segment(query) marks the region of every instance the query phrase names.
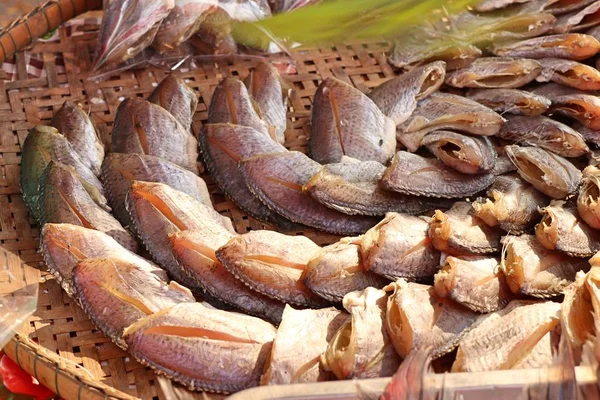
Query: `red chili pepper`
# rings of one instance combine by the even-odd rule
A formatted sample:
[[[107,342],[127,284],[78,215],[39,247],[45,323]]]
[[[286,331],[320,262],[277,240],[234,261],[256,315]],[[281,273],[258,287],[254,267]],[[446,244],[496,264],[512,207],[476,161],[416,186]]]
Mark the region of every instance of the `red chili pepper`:
[[[4,386],[10,391],[16,394],[22,394],[34,397],[38,400],[45,400],[55,397],[54,393],[42,385],[34,378],[18,366],[18,365],[5,355],[2,355],[0,362],[0,373]]]

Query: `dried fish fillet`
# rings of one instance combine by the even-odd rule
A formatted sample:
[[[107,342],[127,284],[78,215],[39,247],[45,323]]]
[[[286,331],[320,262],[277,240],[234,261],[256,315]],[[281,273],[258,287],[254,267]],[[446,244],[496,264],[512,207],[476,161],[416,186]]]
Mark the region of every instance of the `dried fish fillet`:
[[[593,267],[587,275],[582,272],[578,273],[575,282],[565,290],[565,296],[561,308],[561,318],[564,322],[564,329],[563,334],[567,335],[576,357],[581,354],[583,346],[595,333],[594,311],[592,301],[588,287],[590,284],[594,285],[598,278],[598,269]]]
[[[575,31],[582,31],[600,24],[600,3],[596,2],[593,2],[585,8],[560,16],[558,19],[554,27],[554,33],[565,33]]]
[[[363,161],[376,161],[384,164],[393,156],[396,146],[394,122],[383,114],[374,102],[357,89],[335,78],[327,78],[321,84],[316,91],[313,102],[311,121],[311,132],[308,144],[308,149],[312,159],[320,163],[325,164],[340,162],[343,156],[354,158]]]
[[[577,207],[579,215],[589,226],[595,229],[600,229],[600,169],[592,165],[587,167],[583,171],[583,177],[577,201]]]
[[[154,314],[139,321],[125,330],[124,337],[129,347],[129,351],[138,361],[154,369],[157,373],[179,382],[191,390],[201,390],[227,393],[242,390],[259,384],[261,372],[268,359],[277,330],[270,324],[258,318],[206,307],[199,303],[184,303]]]
[[[298,383],[308,383],[331,380],[334,378],[331,373],[324,370],[320,365],[320,355],[326,351],[329,342],[337,331],[348,319],[349,315],[334,308],[297,310],[287,305],[284,311],[282,322],[278,329],[273,348],[265,373],[261,379],[261,385],[274,385]]]
[[[499,113],[507,113],[519,115],[541,115],[550,107],[551,101],[543,96],[522,90],[512,89],[476,89],[467,91],[466,97],[483,105]]]
[[[475,60],[471,65],[463,69],[457,70],[452,72],[447,75],[445,82],[452,86],[462,88],[515,88],[523,86],[534,80],[541,73],[541,66],[537,61],[529,59],[490,57],[484,57]]]
[[[321,357],[321,362],[324,369],[333,372],[338,379],[362,379],[391,376],[397,369],[400,364],[400,358],[396,352],[384,327],[388,297],[385,291],[373,288],[368,288],[362,291],[350,293],[344,297],[343,306],[352,315],[339,329],[329,343],[328,347]]]
[[[187,130],[191,129],[192,120],[198,104],[198,97],[194,91],[186,84],[184,80],[173,75],[167,75],[160,83],[149,96],[147,100],[152,103],[156,104],[163,108],[167,111],[178,121],[181,126]]]
[[[544,336],[559,324],[560,310],[560,303],[526,300],[514,300],[506,308],[490,314],[480,316],[473,329],[466,333],[460,342],[456,360],[452,367],[452,372],[472,372],[510,369],[519,364]]]
[[[381,186],[384,189],[412,195],[447,198],[453,198],[470,196],[486,189],[494,181],[494,174],[488,173],[473,175],[463,174],[447,166],[440,161],[423,157],[418,155],[403,151],[399,151],[393,159],[391,164],[382,177]]]
[[[386,324],[386,330],[390,336],[396,350],[401,357],[405,357],[414,349],[431,349],[431,358],[437,358],[451,351],[457,346],[460,339],[468,330],[477,318],[478,314],[450,300],[438,296],[433,287],[414,283],[408,283],[401,279],[383,289],[392,292],[387,303]]]
[[[561,199],[566,197],[577,190],[581,180],[582,174],[574,165],[567,160],[551,152],[540,148],[530,147],[522,147],[512,145],[504,147],[508,156],[518,169],[518,173],[523,179],[532,184],[535,188],[548,196],[557,199]]]
[[[487,137],[473,137],[450,131],[438,131],[427,134],[420,144],[426,147],[441,161],[447,166],[466,174],[477,174],[490,171],[494,168],[496,159],[496,153],[493,145]]]
[[[542,68],[541,72],[536,79],[537,82],[547,82],[551,81],[580,90],[591,91],[600,90],[600,72],[596,69],[587,65],[575,61],[556,58],[543,58],[538,60]]]
[[[563,58],[574,60],[581,60],[592,57],[600,51],[600,42],[593,37],[588,35],[571,33],[572,34],[564,34],[552,35],[529,39],[507,44],[501,44],[493,47],[492,51],[495,55],[503,57],[524,57],[537,59],[550,57]]]

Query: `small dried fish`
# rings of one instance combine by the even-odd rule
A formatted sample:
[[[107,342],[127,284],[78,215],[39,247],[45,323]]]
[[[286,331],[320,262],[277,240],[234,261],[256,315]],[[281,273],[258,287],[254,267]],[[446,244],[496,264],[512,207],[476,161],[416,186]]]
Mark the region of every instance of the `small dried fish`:
[[[600,229],[600,169],[592,165],[587,167],[583,171],[583,178],[577,201],[577,209],[580,217],[591,227],[595,229]]]
[[[126,329],[124,335],[130,352],[138,361],[153,368],[156,372],[182,384],[191,390],[201,390],[221,392],[234,392],[258,385],[263,368],[269,356],[277,330],[270,324],[258,318],[206,307],[199,303],[184,303],[156,313],[141,320]]]
[[[330,304],[309,290],[302,281],[302,276],[309,261],[317,255],[321,248],[309,239],[303,236],[289,236],[272,231],[258,230],[234,237],[216,252],[217,258],[227,270],[251,288],[270,297],[287,303],[316,308]]]
[[[470,196],[486,189],[494,181],[494,174],[488,173],[473,175],[463,174],[447,166],[440,161],[423,157],[418,155],[403,151],[399,151],[393,159],[391,164],[382,177],[381,188],[402,193],[423,196],[447,198],[453,198]]]
[[[512,89],[476,89],[467,91],[466,97],[483,105],[499,113],[507,113],[519,115],[541,115],[550,107],[551,101],[543,96],[522,90]]]
[[[494,168],[496,159],[496,153],[493,145],[487,137],[473,137],[449,131],[436,131],[425,136],[421,143],[425,147],[447,166],[466,174],[477,174],[490,171]]]
[[[575,280],[575,276],[578,271],[590,269],[585,259],[572,258],[558,251],[549,250],[542,246],[534,235],[523,235],[519,236],[507,236],[503,238],[504,246],[502,260],[502,267],[512,293],[523,294],[538,297],[551,297],[561,294],[566,287]]]
[[[400,358],[396,352],[384,327],[384,323],[386,316],[386,305],[388,298],[385,291],[372,288],[368,288],[362,291],[350,293],[344,297],[343,306],[352,316],[340,328],[330,342],[326,350],[321,357],[321,362],[324,369],[333,372],[338,379],[363,379],[392,376],[400,364]]]
[[[538,209],[548,204],[550,200],[543,194],[515,174],[498,176],[492,185],[488,190],[487,194],[488,198],[480,198],[473,203],[473,208],[476,216],[483,220],[486,224],[492,227],[497,227],[509,233],[518,234],[529,230],[539,219]]]
[[[571,59],[572,60],[582,60],[593,56],[600,51],[600,42],[592,36],[581,34],[572,33],[570,34],[564,34],[552,35],[529,39],[507,44],[501,44],[493,47],[492,51],[495,55],[503,57],[524,57],[538,59],[551,57]]]
[[[551,81],[580,90],[591,91],[600,90],[600,72],[594,68],[576,61],[560,59],[561,58],[543,58],[538,60],[542,68],[541,72],[536,79],[537,82],[547,82]]]
[[[474,6],[474,10],[478,12],[488,12],[503,9],[513,5],[526,3],[532,0],[483,0]]]
[[[598,268],[593,267],[587,275],[582,272],[578,273],[575,282],[565,290],[565,296],[561,308],[561,318],[564,322],[564,331],[560,333],[567,335],[570,343],[576,356],[581,354],[582,347],[595,333],[594,311],[592,302],[588,285],[593,285],[598,283]]]
[[[439,268],[440,253],[432,247],[431,242],[427,234],[428,224],[424,218],[395,213],[389,213],[381,222],[367,232],[359,243],[361,250],[361,256],[365,269],[392,280],[403,278],[410,280],[421,280],[432,277]]]
[[[596,2],[592,2],[591,4],[581,10],[577,10],[559,17],[554,27],[554,33],[565,33],[573,31],[582,31],[600,24],[600,3]]]
[[[338,330],[348,319],[349,315],[334,308],[297,310],[287,305],[284,311],[282,322],[277,331],[271,356],[268,362],[266,371],[261,379],[261,385],[274,385],[298,383],[308,383],[333,380],[334,376],[329,372],[325,371],[320,365],[320,355],[326,351],[328,344]]]
[[[414,349],[421,349],[432,348],[431,358],[437,358],[452,351],[458,344],[460,339],[476,320],[478,314],[450,300],[438,296],[433,287],[414,283],[408,283],[401,279],[383,289],[392,292],[387,303],[386,330],[390,336],[396,350],[401,357],[405,357]]]
[[[461,88],[515,88],[523,86],[534,80],[541,73],[541,66],[537,61],[529,59],[508,58],[494,57],[484,57],[476,60],[469,66],[463,69],[457,70],[448,74],[445,81],[449,85]]]
[[[440,251],[450,254],[455,255],[484,254],[497,252],[500,248],[500,240],[501,232],[490,227],[482,220],[478,218],[475,214],[471,203],[461,201],[455,203],[451,209],[445,212],[437,210],[433,218],[429,224],[429,236],[432,242],[433,247]]]
[[[169,13],[160,24],[153,42],[154,48],[161,54],[167,53],[177,48],[198,31],[200,25],[202,24],[213,7],[217,6],[218,0],[173,0],[174,5]]]
[[[534,7],[542,5],[543,9],[553,13],[555,15],[559,15],[563,14],[580,9],[594,2],[596,0],[542,0],[537,4],[533,4]]]
[[[308,147],[311,158],[320,163],[325,164],[340,162],[344,156],[364,161],[372,160],[384,164],[393,156],[396,146],[394,122],[383,114],[374,102],[357,89],[335,78],[327,78],[322,82],[314,96],[311,120],[311,133],[309,138]]]
[[[341,303],[344,296],[350,292],[363,290],[369,287],[381,288],[387,284],[387,280],[364,268],[359,245],[353,242],[360,239],[347,238],[324,248],[317,256],[310,260],[304,272],[303,283],[312,291],[327,300]]]
[[[580,123],[572,127],[580,133],[586,142],[591,141],[593,144],[597,139],[598,134],[593,130],[600,129],[600,99],[595,95],[575,89],[563,86],[555,83],[551,83],[535,88],[534,92],[545,96],[553,102],[550,108],[550,113],[569,117],[576,120]]]
[[[530,147],[522,147],[512,145],[504,147],[508,156],[518,169],[518,173],[523,179],[532,184],[535,188],[548,196],[557,199],[561,199],[566,197],[570,194],[576,192],[580,183],[582,176],[581,172],[569,161],[551,152],[540,148]]]
[[[197,174],[198,173],[197,160],[198,156],[197,141],[188,129],[179,124],[175,118],[162,107],[144,100],[127,98],[118,106],[112,133],[111,153],[132,153],[156,156],[172,162]]]
[[[178,121],[181,126],[187,130],[191,129],[192,120],[198,104],[198,97],[194,91],[186,84],[184,80],[173,75],[167,75],[160,83],[149,96],[147,100],[152,103],[156,104],[163,108],[167,111]]]
[[[451,372],[472,372],[510,369],[515,367],[538,343],[546,334],[554,329],[560,323],[560,304],[552,302],[543,302],[528,300],[514,300],[505,308],[490,314],[480,316],[473,329],[466,333],[460,341],[458,352]],[[537,365],[536,369],[546,365]]]
[[[408,72],[393,78],[374,88],[369,94],[369,96],[384,114],[393,120],[397,126],[408,119],[417,106],[417,102],[427,97],[439,89],[444,82],[446,71],[445,72],[446,63],[442,61],[438,61],[423,66],[417,67]]]
[[[497,133],[504,122],[502,117],[488,108],[478,103],[460,96],[444,93],[434,93],[427,98],[419,102],[417,108],[408,120],[397,127],[397,139],[412,152],[417,150],[423,138],[427,133],[437,130],[448,129],[483,136],[491,136]]]

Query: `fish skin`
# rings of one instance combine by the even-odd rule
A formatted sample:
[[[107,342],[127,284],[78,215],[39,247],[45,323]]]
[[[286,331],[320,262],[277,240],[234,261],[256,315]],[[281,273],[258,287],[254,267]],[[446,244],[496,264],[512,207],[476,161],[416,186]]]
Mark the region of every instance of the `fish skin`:
[[[93,123],[88,115],[80,104],[77,105],[70,101],[65,101],[62,106],[56,113],[50,123],[50,125],[58,130],[70,143],[79,156],[83,164],[93,172],[97,176],[99,176],[102,162],[105,155],[105,150],[101,139]]]
[[[231,393],[258,385],[263,368],[269,356],[277,330],[270,324],[258,318],[206,307],[200,303],[184,303],[156,313],[141,320],[125,329],[124,336],[130,352],[139,362],[150,367],[157,373],[182,384],[190,390],[198,390],[222,393]],[[177,333],[181,331],[186,332],[181,336]]]
[[[600,42],[593,37],[588,35],[571,33],[567,34],[551,35],[537,38],[533,38],[507,44],[501,44],[497,45],[492,48],[492,53],[498,56],[505,57],[523,57],[537,59],[553,57],[574,60],[582,60],[593,56],[600,51]]]
[[[436,61],[425,65],[417,67],[403,74],[386,81],[373,89],[368,95],[379,108],[387,117],[391,118],[397,126],[408,119],[417,106],[418,101],[425,98],[439,89],[444,82],[446,74],[446,63],[443,61]]]
[[[597,148],[600,144],[600,127],[598,130],[588,127],[578,122],[573,123],[573,128],[581,134],[584,138],[586,142],[596,145]],[[594,159],[593,154],[595,150],[591,150],[589,154],[588,153],[588,158]],[[594,123],[597,123],[598,121],[594,119]]]
[[[532,300],[514,300],[505,308],[490,314],[480,316],[472,329],[464,335],[460,342],[456,359],[452,367],[452,372],[471,372],[488,371],[514,368],[522,359],[523,355],[529,353],[544,336],[558,325],[560,320],[560,304],[552,302],[543,302]]]
[[[267,125],[271,135],[274,129],[277,140],[282,145],[285,141],[285,133],[287,126],[287,109],[289,92],[291,91],[287,82],[284,82],[278,71],[272,64],[265,62],[261,62],[253,69],[244,81],[250,95],[257,105],[261,112],[261,117]]]
[[[473,202],[473,209],[476,216],[492,227],[497,227],[503,231],[515,234],[523,233],[529,230],[539,221],[540,217],[538,209],[548,204],[551,200],[528,183],[515,174],[497,176],[496,179],[487,192],[488,198],[480,198]]]
[[[134,180],[141,181],[163,183],[175,189],[183,192],[193,197],[204,204],[212,206],[210,195],[205,182],[194,173],[166,160],[157,157],[139,154],[129,154],[109,153],[104,161],[102,168],[102,178],[111,206],[116,217],[126,228],[132,224],[125,206],[125,198]]]
[[[558,354],[558,349],[560,338],[560,329],[557,327],[546,333],[537,343],[518,363],[514,365],[513,369],[519,370],[520,369],[538,369],[546,367],[550,367],[553,365]]]
[[[265,319],[275,324],[280,324],[284,307],[284,303],[270,298],[251,289],[227,271],[217,259],[215,252],[235,236],[229,232],[212,233],[201,230],[189,230],[170,234],[169,239],[172,251],[175,258],[184,271],[195,281],[195,285],[200,287],[211,296],[248,314]]]
[[[113,125],[111,151],[115,153],[132,153],[155,156],[174,163],[197,174],[198,144],[196,138],[173,117],[168,111],[157,105],[145,100],[128,98],[119,104]]]
[[[450,352],[457,346],[460,339],[470,328],[477,318],[477,313],[450,300],[438,296],[432,286],[406,282],[405,280],[401,279],[385,287],[385,291],[392,292],[388,300],[385,326],[397,352],[402,357],[407,357],[412,349],[431,349],[431,357],[434,359]]]
[[[465,174],[478,174],[488,172],[494,168],[497,155],[493,145],[487,137],[473,137],[450,131],[434,131],[425,136],[420,145],[428,148],[430,152],[434,155],[447,166]]]
[[[289,236],[272,231],[261,230],[250,232],[234,237],[226,244],[216,251],[217,258],[227,270],[252,289],[277,300],[287,303],[305,307],[317,308],[326,306],[330,303],[311,292],[302,281],[303,274],[309,261],[318,254],[321,248],[309,239],[303,236]]]
[[[596,2],[593,2],[582,9],[565,14],[558,17],[554,29],[554,33],[566,33],[574,31],[582,31],[593,27],[600,24],[600,3]]]
[[[544,149],[533,147],[520,147],[515,145],[505,146],[506,153],[518,170],[519,175],[525,180],[530,183],[538,190],[550,197],[556,199],[562,199],[577,191],[582,177],[581,173],[570,161]]]
[[[467,197],[486,189],[494,181],[494,174],[488,173],[473,175],[463,174],[447,166],[437,159],[430,159],[404,151],[399,151],[393,159],[391,164],[385,172],[380,183],[383,189],[407,194],[432,197],[449,198]]]
[[[501,231],[488,226],[485,222],[476,216],[472,207],[472,203],[461,201],[455,203],[451,209],[445,212],[437,210],[429,224],[429,229],[428,233],[432,243],[433,247],[440,251],[453,255],[483,254],[494,253],[500,250],[500,243]]]
[[[542,68],[541,72],[536,79],[537,82],[554,82],[577,89],[585,91],[593,91],[600,90],[600,72],[594,68],[576,61],[560,59],[561,58],[543,58],[538,60]]]
[[[395,123],[383,114],[372,100],[357,89],[335,78],[327,78],[318,87],[313,100],[311,120],[311,131],[308,143],[308,150],[311,158],[322,164],[339,163],[344,155],[363,161],[375,161],[385,164],[393,155],[396,147],[395,130]]]
[[[580,133],[586,142],[598,143],[598,135],[595,131],[600,129],[600,99],[592,93],[586,92],[554,83],[550,83],[534,89],[535,92],[542,94],[553,102],[548,112],[550,113],[569,117],[579,122],[571,127]]]
[[[591,227],[595,229],[600,229],[600,169],[594,165],[590,165],[583,170],[583,177],[577,200],[577,209],[580,217]]]
[[[505,153],[498,156],[494,167],[490,172],[496,177],[507,174],[517,171],[516,167]]]
[[[551,12],[555,15],[559,15],[563,14],[580,9],[594,2],[596,0],[547,0],[537,3],[543,7],[543,9]]]
[[[191,129],[194,114],[197,108],[198,102],[198,97],[194,91],[186,84],[184,80],[173,75],[168,75],[163,79],[149,96],[148,101],[161,107],[167,111],[178,121],[181,126],[187,130]]]
[[[598,268],[593,266],[592,269],[586,274],[579,272],[574,283],[565,289],[565,296],[561,306],[561,318],[564,323],[564,329],[562,333],[566,335],[572,348],[576,358],[580,357],[584,345],[595,333],[594,309],[591,295],[595,291],[587,289],[589,285],[597,285],[598,278]]]
[[[417,150],[424,136],[432,131],[447,129],[482,136],[492,136],[498,132],[505,120],[500,115],[476,102],[461,96],[445,93],[434,93],[424,100],[420,101],[416,109],[409,119],[397,127],[397,139],[413,153]]]
[[[559,295],[573,282],[578,271],[582,270],[587,271],[590,267],[584,259],[570,257],[562,252],[547,249],[541,245],[534,235],[522,235],[520,236],[505,236],[502,241],[504,246],[501,265],[512,293],[544,298]]]
[[[321,252],[309,261],[303,276],[303,282],[313,292],[331,302],[341,303],[345,295],[351,292],[363,290],[368,287],[383,288],[389,281],[364,268],[359,245],[353,242],[361,238],[345,238],[332,245],[324,247]]]
[[[134,237],[106,210],[97,205],[90,196],[73,171],[65,165],[51,161],[40,178],[41,193],[40,198],[40,224],[51,223],[69,223],[101,231],[112,237],[124,247],[133,252],[137,252],[138,245]]]
[[[386,308],[388,297],[385,291],[369,287],[365,290],[349,293],[344,297],[343,306],[350,314],[350,318],[339,328],[321,357],[321,364],[325,370],[332,371],[338,379],[365,379],[392,376],[400,364],[400,358],[396,352],[385,328]]]
[[[542,68],[537,61],[529,59],[490,57],[484,57],[475,60],[471,65],[463,69],[457,70],[450,73],[446,76],[445,84],[460,88],[517,88],[526,85],[535,79],[540,73]]]
[[[260,154],[278,152],[287,152],[286,148],[249,127],[227,124],[211,124],[205,125],[200,135],[200,146],[206,168],[223,192],[227,195],[243,210],[255,218],[273,225],[284,231],[296,230],[298,226],[269,208],[258,199],[250,190],[246,184],[246,181],[238,167],[238,161]]]
[[[77,297],[85,311],[100,330],[122,349],[127,350],[127,345],[122,338],[122,333],[126,328],[140,319],[159,311],[167,309],[180,303],[195,303],[195,299],[190,291],[174,282],[168,283],[157,276],[143,264],[117,258],[94,258],[84,260],[78,263],[73,274],[73,281]]]
[[[333,373],[324,370],[320,365],[320,355],[326,351],[328,344],[337,331],[349,318],[348,314],[334,308],[297,310],[286,304],[283,315],[282,322],[278,329],[273,348],[266,370],[261,379],[261,385],[276,385],[298,383],[309,383],[334,380]]]
[[[321,166],[304,154],[299,152],[287,152],[255,156],[241,161],[239,167],[251,192],[255,194],[263,203],[291,221],[332,233],[343,235],[354,235],[363,233],[376,224],[378,218],[364,216],[344,214],[324,206],[302,191],[302,187],[320,170]]]
[[[532,0],[483,0],[474,6],[474,10],[478,12],[488,12],[497,10],[502,9],[506,7],[515,5],[516,4],[522,4],[528,2]]]
[[[428,229],[428,222],[423,218],[397,213],[388,213],[380,223],[367,232],[359,243],[361,250],[361,256],[365,269],[392,280],[403,278],[409,280],[423,280],[432,277],[439,268],[440,254],[432,245],[427,233]]]
[[[551,101],[544,97],[527,91],[515,89],[474,89],[467,92],[466,97],[471,100],[475,101],[501,114],[507,113],[519,115],[530,115],[532,116],[544,114],[551,105]]]

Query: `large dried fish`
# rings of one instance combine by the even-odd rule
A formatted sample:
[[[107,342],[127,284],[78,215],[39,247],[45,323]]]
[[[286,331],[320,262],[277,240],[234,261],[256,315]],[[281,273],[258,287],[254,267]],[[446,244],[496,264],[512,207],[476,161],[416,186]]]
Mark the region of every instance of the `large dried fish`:
[[[514,145],[504,147],[508,156],[518,169],[519,175],[525,180],[533,185],[536,189],[553,198],[557,199],[561,199],[576,191],[580,183],[582,175],[580,171],[569,161],[551,152],[540,148],[530,147],[521,147]]]
[[[323,164],[336,163],[341,161],[344,156],[364,161],[372,160],[384,164],[393,156],[396,146],[394,122],[383,114],[374,102],[357,89],[335,78],[328,78],[321,83],[316,92],[313,101],[311,121],[311,132],[308,144],[309,153],[314,160]]]
[[[173,0],[174,5],[170,12],[161,23],[153,42],[154,48],[161,54],[167,53],[177,48],[198,31],[199,26],[203,23],[208,13],[218,4],[218,0]]]
[[[552,35],[529,39],[512,43],[494,46],[492,50],[495,55],[505,57],[524,57],[538,59],[551,57],[571,59],[572,60],[582,60],[593,56],[600,51],[600,42],[592,36],[572,33],[573,34],[566,34]]]
[[[159,105],[167,111],[178,121],[180,125],[186,129],[191,129],[192,119],[198,104],[198,97],[194,91],[185,83],[183,79],[175,77],[174,75],[167,75],[147,98],[149,102]]]
[[[529,300],[514,300],[506,308],[490,314],[480,316],[473,329],[466,333],[460,341],[458,352],[451,372],[471,372],[510,369],[516,366],[536,345],[545,335],[556,327],[560,321],[560,304],[552,302],[541,302]],[[536,369],[546,365],[537,365]]]
[[[575,89],[560,85],[555,83],[551,83],[534,88],[534,92],[545,96],[553,102],[550,108],[550,113],[573,118],[580,123],[571,127],[580,133],[586,142],[591,141],[592,143],[596,141],[597,134],[595,130],[600,129],[600,99],[595,95]]]
[[[477,174],[487,172],[494,168],[496,159],[496,153],[493,145],[487,137],[474,137],[465,135],[450,131],[437,131],[429,134],[422,140],[421,145],[426,147],[441,161],[447,166],[466,174]]]
[[[541,66],[537,61],[528,59],[493,57],[484,57],[476,60],[468,67],[449,73],[446,78],[446,83],[452,86],[462,88],[466,87],[471,88],[515,88],[523,86],[534,80],[541,73]]]
[[[414,283],[408,283],[401,279],[383,289],[392,292],[388,301],[386,319],[386,330],[390,336],[396,350],[401,357],[405,357],[414,349],[431,349],[431,358],[437,358],[451,351],[457,346],[460,339],[476,320],[477,313],[453,302],[437,295],[433,287]]]
[[[395,213],[389,213],[384,220],[368,231],[359,243],[361,250],[361,256],[365,269],[393,280],[400,278],[411,280],[422,280],[432,277],[439,268],[440,253],[434,249],[427,234],[428,224],[424,218]]]
[[[139,321],[125,330],[124,337],[128,345],[130,353],[139,361],[151,367],[157,372],[184,385],[191,390],[201,390],[221,392],[234,392],[258,385],[261,373],[269,356],[277,330],[270,324],[258,318],[206,307],[199,303],[184,303],[154,314]]]
[[[368,288],[362,291],[350,293],[344,297],[343,306],[352,316],[340,328],[330,342],[321,359],[322,364],[325,369],[333,372],[338,379],[364,379],[391,376],[397,369],[400,364],[400,358],[396,352],[384,327],[388,297],[384,291],[373,288]]]
[[[499,113],[507,113],[519,115],[541,115],[551,106],[551,100],[537,94],[526,91],[514,89],[476,89],[467,91],[466,97],[479,103]]]
[[[595,1],[583,9],[574,11],[570,13],[563,15],[558,18],[554,28],[554,33],[565,33],[575,31],[582,31],[600,24],[600,3]]]
[[[308,383],[333,380],[334,376],[329,372],[325,371],[320,365],[320,355],[326,351],[328,344],[338,330],[348,319],[349,315],[334,308],[297,310],[288,305],[284,311],[282,322],[278,329],[273,348],[266,370],[261,379],[261,385],[274,385],[298,383]]]
[[[240,168],[250,190],[267,206],[292,221],[326,231],[344,235],[362,234],[377,222],[375,218],[364,216],[344,214],[324,206],[302,191],[302,187],[320,170],[321,165],[312,160],[302,153],[296,152],[265,154],[240,161]]]
[[[404,151],[399,151],[393,159],[391,164],[382,177],[381,186],[385,189],[402,193],[423,196],[447,198],[453,198],[470,196],[486,189],[494,181],[494,174],[488,173],[473,175],[463,174],[447,166],[440,161],[424,157]]]
[[[390,79],[372,90],[368,95],[386,116],[392,119],[397,126],[408,119],[417,106],[417,102],[425,98],[438,90],[443,83],[446,75],[445,69],[446,65],[444,61],[438,61],[423,66],[417,67],[408,72]]]
[[[172,162],[193,172],[198,173],[197,160],[198,156],[197,141],[194,136],[175,119],[169,112],[157,105],[144,100],[127,98],[118,106],[112,133],[111,151],[117,153],[131,153],[156,156]]]
[[[577,207],[579,215],[589,226],[595,229],[600,229],[600,169],[597,167],[592,165],[587,167],[583,171],[583,178],[577,201]]]
[[[538,61],[542,67],[542,71],[536,79],[537,82],[548,82],[550,81],[581,90],[592,91],[600,89],[600,72],[596,69],[587,65],[575,61],[556,58],[543,58]]]

